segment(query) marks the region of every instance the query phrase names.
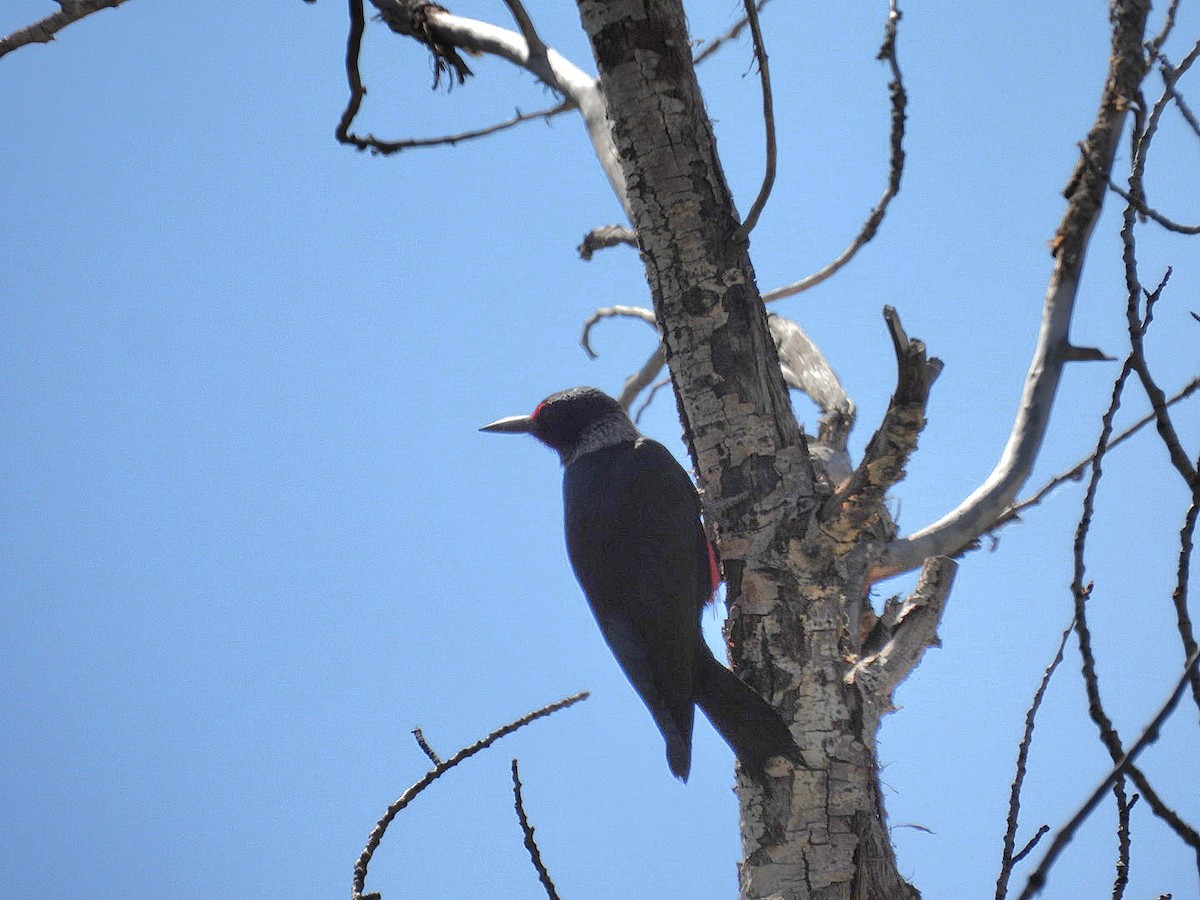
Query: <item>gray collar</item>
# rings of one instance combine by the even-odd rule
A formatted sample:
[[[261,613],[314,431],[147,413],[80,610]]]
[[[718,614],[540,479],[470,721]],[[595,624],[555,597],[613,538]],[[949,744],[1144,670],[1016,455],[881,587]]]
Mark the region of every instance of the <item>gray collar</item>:
[[[641,434],[626,415],[613,413],[613,415],[606,416],[584,430],[571,452],[563,457],[563,465],[569,465],[584,455],[621,443],[635,441],[640,438]]]

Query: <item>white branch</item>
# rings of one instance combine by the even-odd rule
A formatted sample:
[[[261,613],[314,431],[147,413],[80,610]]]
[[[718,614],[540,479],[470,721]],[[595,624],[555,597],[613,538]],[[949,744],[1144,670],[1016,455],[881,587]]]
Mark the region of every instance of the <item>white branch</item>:
[[[486,22],[455,15],[436,6],[409,3],[402,0],[371,0],[389,26],[399,32],[429,43],[425,38],[473,52],[497,56],[530,72],[549,87],[570,99],[579,109],[595,154],[616,196],[628,215],[627,192],[598,80],[551,48],[535,47],[532,53],[524,35]],[[420,18],[425,34],[415,32],[411,27],[415,7],[420,10]]]
[[[1129,9],[1115,3],[1113,46],[1109,73],[1097,115],[1067,189],[1068,205],[1052,247],[1056,261],[1045,298],[1039,335],[1012,430],[997,465],[985,481],[953,510],[927,527],[887,545],[870,574],[874,581],[918,567],[927,557],[958,554],[994,524],[1012,502],[1028,478],[1048,428],[1052,406],[1064,367],[1067,361],[1104,358],[1098,351],[1076,348],[1070,344],[1069,329],[1088,242],[1101,211],[1120,134],[1146,71],[1142,45],[1145,11],[1135,3]]]

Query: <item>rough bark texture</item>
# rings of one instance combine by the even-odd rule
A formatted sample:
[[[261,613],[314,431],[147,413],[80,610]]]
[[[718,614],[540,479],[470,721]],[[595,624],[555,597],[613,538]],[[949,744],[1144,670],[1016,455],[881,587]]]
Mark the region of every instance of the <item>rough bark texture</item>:
[[[716,154],[713,136],[692,67],[681,4],[664,0],[580,0],[581,18],[592,43],[627,184],[629,200],[689,446],[705,493],[709,515],[718,525],[731,606],[728,636],[734,667],[783,712],[806,755],[806,766],[794,769],[782,761],[763,783],[739,777],[744,853],[740,886],[746,898],[903,898],[917,895],[898,875],[883,815],[873,743],[878,714],[865,712],[858,687],[846,679],[858,638],[846,626],[844,609],[865,595],[867,546],[850,535],[830,537],[815,526],[815,515],[829,494],[818,481],[788,399],[745,243],[734,240],[739,220]]]

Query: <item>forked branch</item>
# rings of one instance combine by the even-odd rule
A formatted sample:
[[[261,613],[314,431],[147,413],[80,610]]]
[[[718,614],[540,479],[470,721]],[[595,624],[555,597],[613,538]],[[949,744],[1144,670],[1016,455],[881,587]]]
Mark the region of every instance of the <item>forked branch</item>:
[[[868,704],[879,713],[892,711],[891,697],[897,686],[904,681],[921,660],[926,649],[939,643],[937,632],[957,569],[957,562],[945,557],[937,557],[926,560],[914,591],[902,601],[895,599],[889,600],[863,643],[863,655],[851,668],[845,679],[847,683],[857,684]]]
[[[355,864],[352,888],[352,900],[380,900],[381,895],[377,892],[363,893],[369,864],[387,829],[396,816],[431,784],[452,768],[489,747],[497,741],[536,720],[550,715],[588,698],[589,692],[583,691],[535,710],[495,730],[479,741],[461,749],[447,760],[437,762],[424,776],[406,790],[386,811],[369,835],[366,845]],[[422,734],[418,741],[426,755],[433,761],[438,757],[429,747]]]
[[[873,581],[916,568],[929,556],[958,554],[991,527],[1012,502],[1029,475],[1045,435],[1055,395],[1067,360],[1079,357],[1070,344],[1069,332],[1083,261],[1107,191],[1119,138],[1130,109],[1135,105],[1147,66],[1143,54],[1148,2],[1113,2],[1113,34],[1109,73],[1094,122],[1083,145],[1083,158],[1078,162],[1066,188],[1067,208],[1051,247],[1055,262],[1044,302],[1042,324],[1013,427],[996,467],[984,482],[953,510],[932,524],[887,546],[870,573]]]
[[[1200,649],[1189,658],[1172,692],[1157,714],[1143,730],[1139,737],[1092,793],[1076,813],[1056,834],[1044,858],[1029,878],[1019,900],[1027,900],[1041,891],[1045,884],[1047,874],[1065,847],[1117,779],[1132,767],[1136,759],[1147,746],[1158,738],[1162,727],[1178,704],[1191,673],[1200,661]]]
[[[627,203],[625,183],[612,139],[604,102],[596,79],[541,41],[526,10],[515,0],[507,4],[520,30],[514,31],[482,21],[454,15],[444,8],[427,0],[370,0],[383,20],[394,33],[412,38],[425,45],[433,56],[436,71],[445,72],[461,81],[471,73],[460,53],[497,57],[526,70],[552,90],[563,96],[566,106],[579,110],[595,154],[622,206]],[[491,133],[509,125],[502,124],[477,131]],[[372,141],[387,146],[405,143]],[[348,133],[349,119],[344,130]]]

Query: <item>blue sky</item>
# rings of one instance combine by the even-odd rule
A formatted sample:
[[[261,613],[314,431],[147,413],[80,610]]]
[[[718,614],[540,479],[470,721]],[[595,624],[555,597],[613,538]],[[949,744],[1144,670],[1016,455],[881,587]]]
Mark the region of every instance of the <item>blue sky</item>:
[[[337,146],[332,135],[345,100],[342,3],[169,4],[134,0],[1,60],[0,341],[0,896],[60,898],[344,897],[356,856],[381,810],[427,767],[409,732],[417,724],[443,756],[527,710],[585,688],[591,700],[509,738],[423,795],[386,836],[367,885],[391,897],[540,897],[512,812],[508,761],[518,755],[543,854],[565,897],[733,897],[738,843],[729,751],[702,721],[689,785],[669,778],[657,732],[601,642],[564,558],[557,460],[531,442],[478,434],[480,423],[529,409],[550,390],[585,382],[613,391],[653,348],[651,330],[636,322],[601,325],[594,363],[577,346],[580,323],[599,305],[648,302],[637,255],[617,248],[584,265],[573,253],[584,232],[621,215],[575,121],[567,117],[461,147],[377,158]],[[899,47],[911,103],[906,180],[878,238],[835,280],[775,307],[818,340],[861,410],[853,447],[863,446],[889,398],[894,368],[879,309],[888,302],[947,365],[934,390],[921,449],[893,500],[908,531],[952,508],[992,467],[1003,445],[1033,345],[1065,183],[1102,86],[1109,37],[1103,5],[1016,3],[906,7]],[[1081,489],[1069,485],[961,567],[941,640],[900,693],[879,743],[901,867],[930,899],[991,896],[1023,710],[1070,614],[1070,549]],[[843,249],[884,187],[888,74],[875,60],[887,4],[775,4],[764,14],[779,112],[780,182],[751,243],[762,289],[797,280]],[[1105,698],[1125,739],[1134,737],[1172,685],[1180,656],[1169,601],[1185,493],[1149,434],[1111,457],[1092,536],[1093,623]],[[425,52],[369,22],[363,69],[370,91],[360,127],[384,138],[445,133],[553,101],[529,79],[484,60],[467,86],[435,94]],[[1109,766],[1086,714],[1074,645],[1045,703],[1026,788],[1022,837],[1066,819]],[[1168,391],[1197,375],[1197,244],[1143,229],[1146,281],[1175,266],[1148,347]],[[746,208],[762,174],[758,89],[744,41],[704,66],[702,75],[730,183]],[[1125,346],[1117,207],[1111,203],[1093,241],[1073,336],[1118,356]],[[1117,364],[1070,367],[1033,486],[1074,463],[1092,446]],[[1134,811],[1132,897],[1195,893],[1196,866],[1140,804]],[[1143,759],[1150,779],[1192,824],[1198,823],[1196,711],[1184,705]],[[1152,203],[1181,220],[1197,219],[1197,149],[1169,114],[1148,182]],[[1076,838],[1044,897],[1107,896],[1114,855],[1112,813],[1105,809]],[[591,70],[571,3],[530,6],[546,40]],[[741,8],[733,2],[689,6],[698,38],[723,31]],[[660,395],[643,428],[682,453],[673,404]],[[3,34],[52,11],[53,4],[18,0],[0,10]],[[1184,7],[1171,53],[1179,59],[1200,32],[1196,8]],[[1179,429],[1195,452],[1200,413],[1180,411]],[[454,9],[503,22],[503,4],[470,3]],[[1134,389],[1122,422],[1147,409]]]

